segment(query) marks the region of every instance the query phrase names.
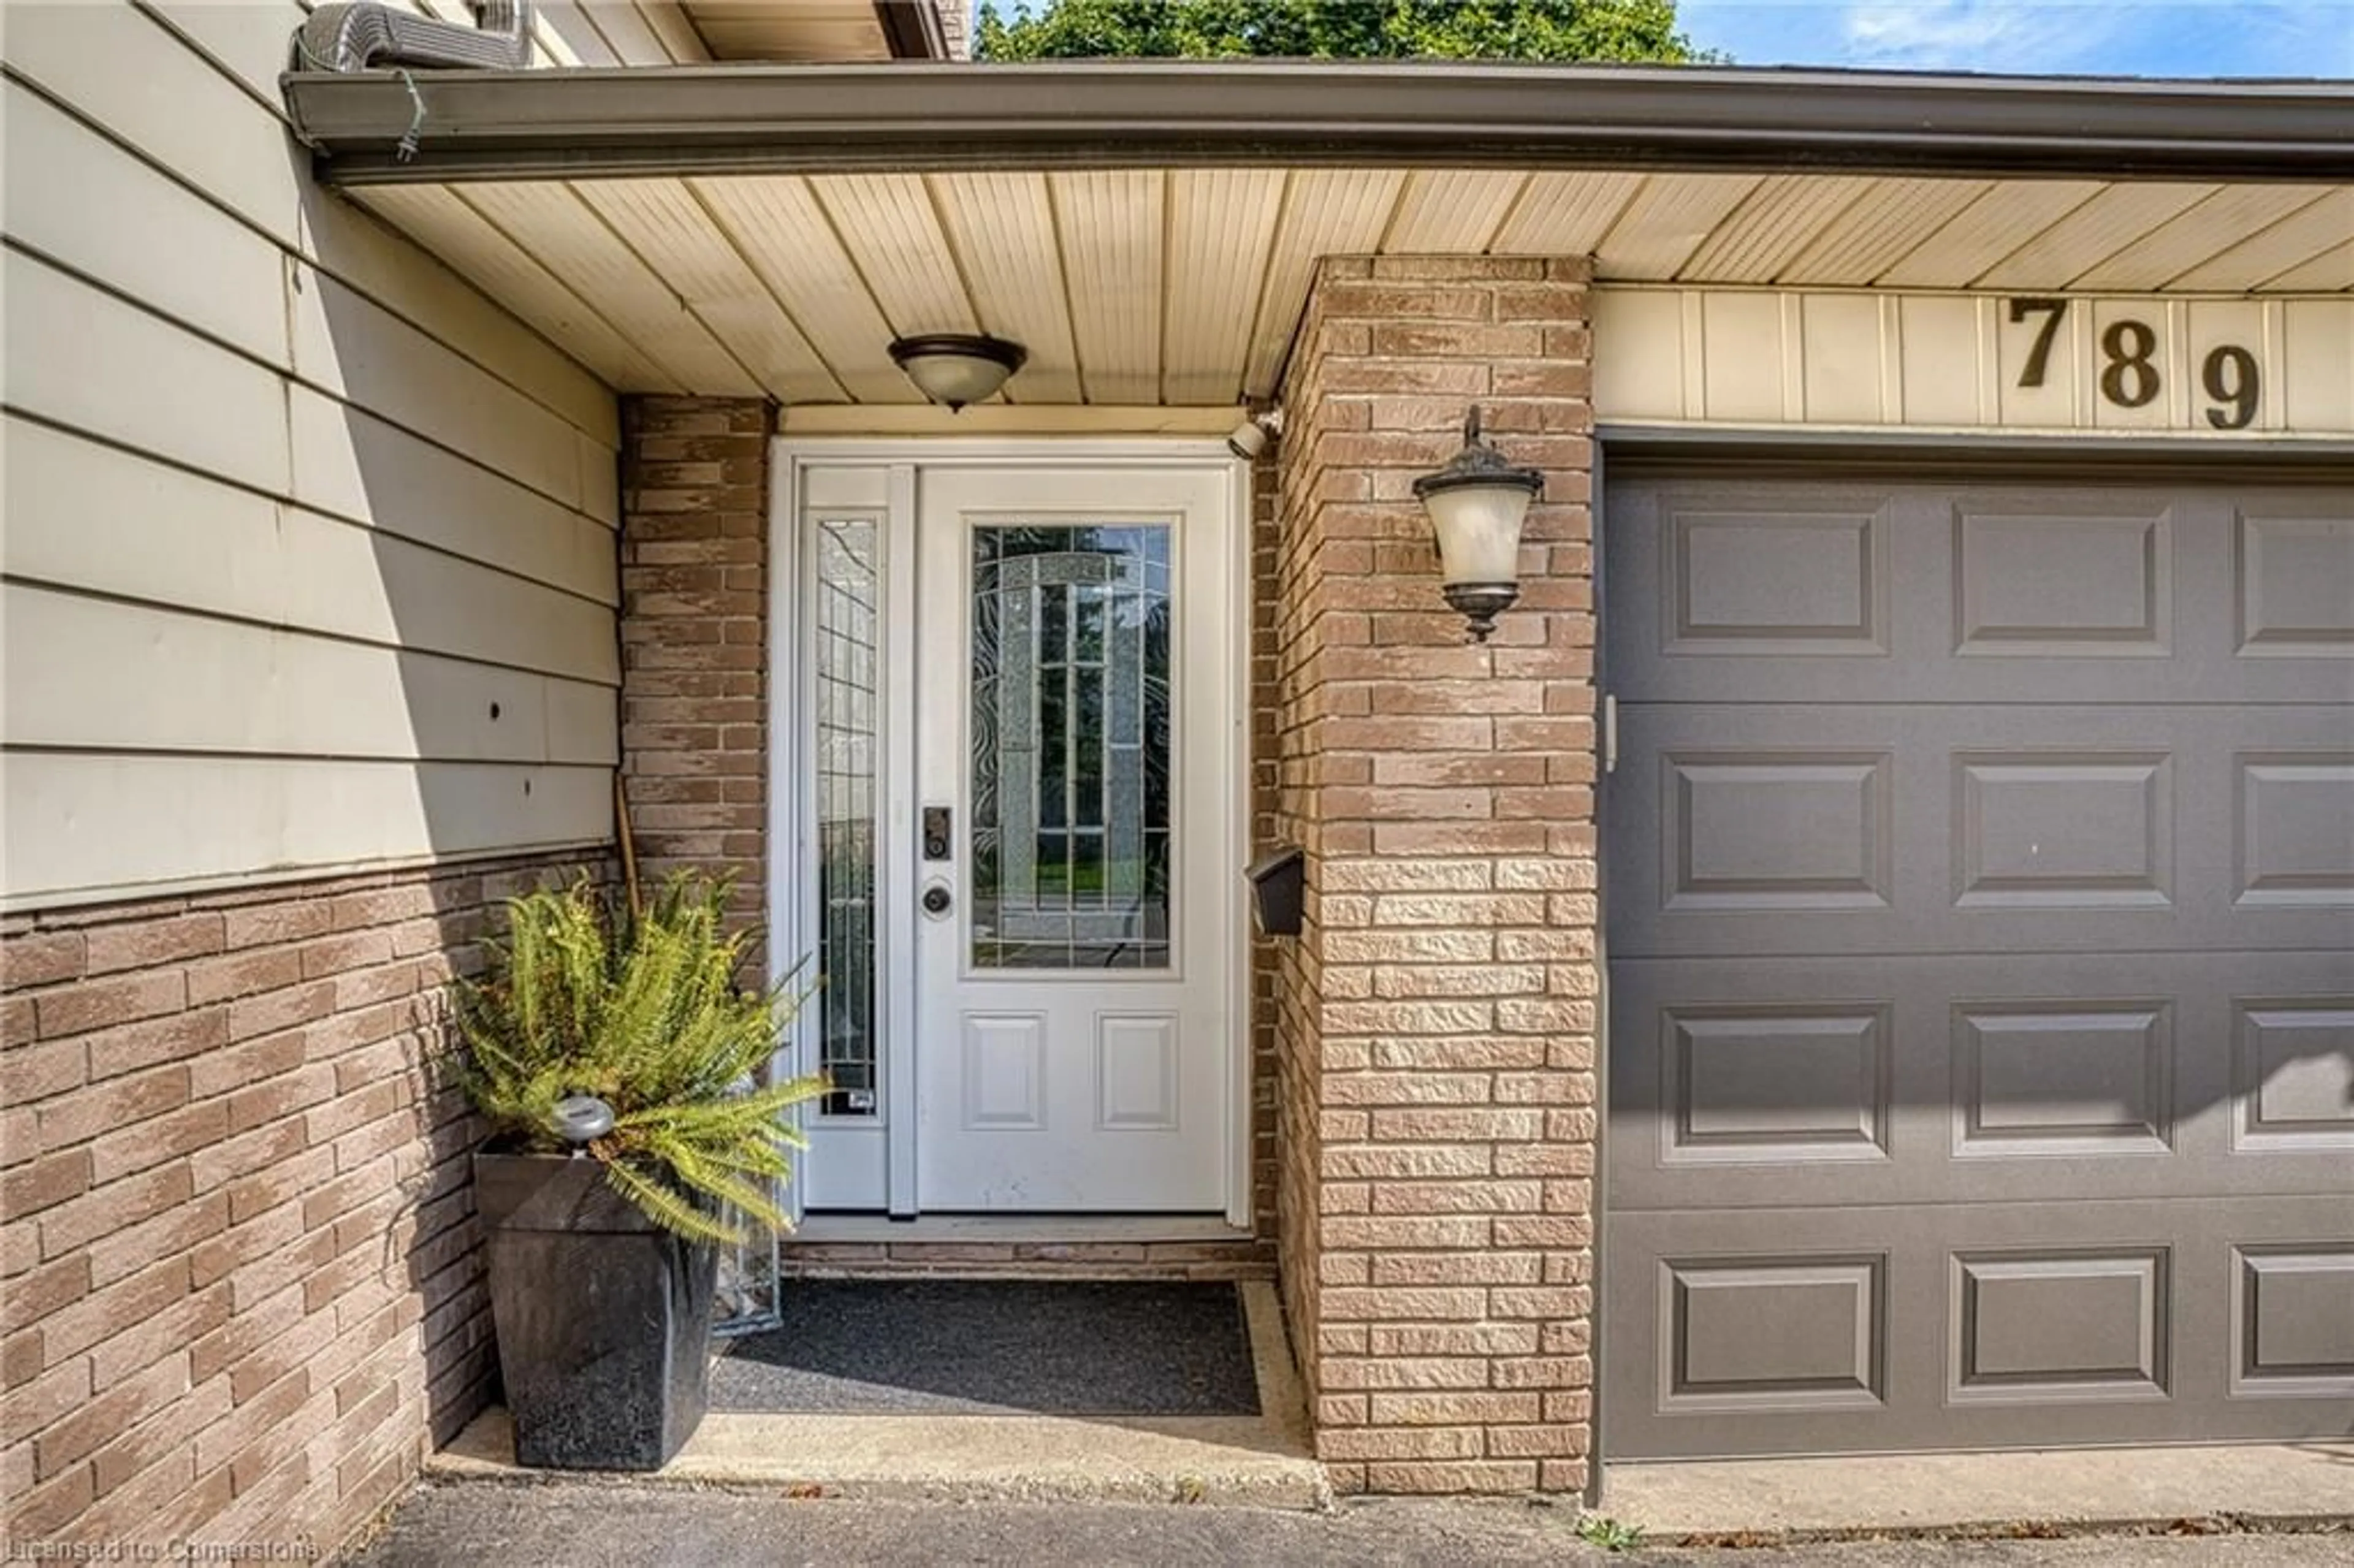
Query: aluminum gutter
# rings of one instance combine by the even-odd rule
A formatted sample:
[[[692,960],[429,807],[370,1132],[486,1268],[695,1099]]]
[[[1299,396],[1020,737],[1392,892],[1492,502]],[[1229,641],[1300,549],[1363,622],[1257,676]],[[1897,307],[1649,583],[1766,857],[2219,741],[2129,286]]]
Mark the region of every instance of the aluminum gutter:
[[[2157,81],[1745,69],[1305,62],[1066,61],[1035,65],[867,64],[289,75],[282,81],[291,118],[330,183],[352,185],[735,173],[1249,164],[1865,171],[1895,174],[2323,181],[2354,178],[2354,97],[2344,83]],[[404,162],[396,148],[415,122],[419,151]]]

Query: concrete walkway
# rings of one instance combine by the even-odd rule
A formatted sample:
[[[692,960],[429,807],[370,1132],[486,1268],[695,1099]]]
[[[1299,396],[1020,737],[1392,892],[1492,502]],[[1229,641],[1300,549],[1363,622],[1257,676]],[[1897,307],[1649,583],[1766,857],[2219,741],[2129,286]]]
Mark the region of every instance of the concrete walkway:
[[[1988,1542],[1904,1542],[1739,1552],[1645,1549],[1606,1555],[1578,1540],[1574,1510],[1514,1502],[1365,1502],[1314,1512],[1229,1507],[798,1501],[785,1497],[618,1484],[462,1482],[427,1486],[400,1506],[386,1532],[355,1560],[366,1568],[446,1568],[452,1563],[497,1563],[501,1568],[778,1568],[789,1564],[1012,1564],[1023,1568],[1168,1564],[1177,1568],[1483,1564],[1534,1563],[1596,1568],[1604,1563],[1696,1568],[2339,1568],[2354,1559],[2354,1534],[2260,1534]]]
[[[1643,1524],[1656,1537],[1757,1533],[1774,1536],[1982,1528],[2026,1520],[2076,1528],[2163,1525],[2190,1517],[2287,1524],[2354,1519],[2354,1439],[2290,1444],[1880,1456],[1612,1466],[1605,1472],[1603,1510]],[[2354,1563],[2354,1537],[2349,1537],[2347,1559]]]

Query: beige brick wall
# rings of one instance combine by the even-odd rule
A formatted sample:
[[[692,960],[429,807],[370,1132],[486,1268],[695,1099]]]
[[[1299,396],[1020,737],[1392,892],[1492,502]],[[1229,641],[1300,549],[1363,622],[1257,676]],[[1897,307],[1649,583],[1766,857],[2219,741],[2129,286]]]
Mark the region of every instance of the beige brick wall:
[[[622,771],[642,875],[650,882],[683,868],[736,877],[734,906],[745,921],[761,921],[766,910],[769,674],[768,652],[768,456],[773,408],[760,400],[643,396],[623,399],[621,585]]]
[[[1252,858],[1289,841],[1280,814],[1279,686],[1278,638],[1280,470],[1277,453],[1272,448],[1254,464],[1250,497],[1249,721],[1249,841]],[[1278,1189],[1281,1169],[1278,1151],[1280,1059],[1278,1012],[1283,988],[1282,967],[1292,943],[1258,934],[1254,921],[1250,958],[1251,1157],[1254,1231],[1271,1244],[1279,1234]]]
[[[341,1542],[410,1481],[429,1444],[447,1439],[483,1403],[493,1358],[466,1161],[480,1128],[456,1092],[427,1064],[442,1044],[441,987],[472,966],[496,901],[566,869],[544,859],[281,885],[260,889],[8,917],[0,941],[0,1363],[6,1389],[0,1475],[11,1541]]]
[[[1582,260],[1345,257],[1322,262],[1286,387],[1279,535],[1272,565],[1278,833],[1310,852],[1310,929],[1278,959],[1281,1267],[1288,1306],[1323,1458],[1341,1489],[1399,1492],[1583,1489],[1590,1444],[1596,961],[1586,268]],[[1522,599],[1488,646],[1473,646],[1441,599],[1431,532],[1409,483],[1457,450],[1465,406],[1477,400],[1499,445],[1549,475],[1523,538]]]

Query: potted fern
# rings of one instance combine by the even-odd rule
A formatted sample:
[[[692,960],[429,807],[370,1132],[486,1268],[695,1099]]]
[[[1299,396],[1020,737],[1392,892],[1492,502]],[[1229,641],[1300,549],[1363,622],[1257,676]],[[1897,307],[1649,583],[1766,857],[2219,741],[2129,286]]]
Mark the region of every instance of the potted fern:
[[[509,900],[507,934],[491,944],[484,975],[456,986],[461,1082],[492,1134],[474,1160],[476,1206],[485,1229],[493,1322],[519,1464],[546,1467],[636,1470],[657,1468],[677,1453],[704,1414],[717,1251],[786,1224],[777,1198],[799,1139],[785,1113],[823,1088],[818,1078],[763,1083],[794,1001],[785,988],[744,987],[737,979],[749,934],[725,928],[726,885],[682,874],[648,900],[614,898],[583,881]]]

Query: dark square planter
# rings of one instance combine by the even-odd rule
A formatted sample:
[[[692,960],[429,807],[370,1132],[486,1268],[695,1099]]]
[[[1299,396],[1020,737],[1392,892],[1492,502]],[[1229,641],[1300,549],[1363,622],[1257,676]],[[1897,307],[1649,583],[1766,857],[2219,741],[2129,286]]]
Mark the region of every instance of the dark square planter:
[[[474,1156],[475,1197],[487,1238],[489,1280],[502,1380],[514,1424],[518,1464],[536,1467],[630,1471],[658,1469],[679,1451],[705,1415],[717,1250],[663,1232],[609,1187],[599,1161],[555,1156],[481,1153]]]

